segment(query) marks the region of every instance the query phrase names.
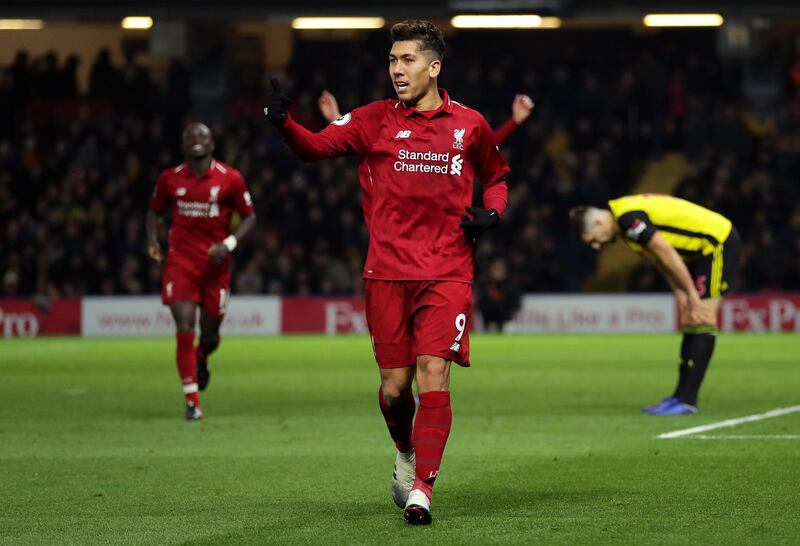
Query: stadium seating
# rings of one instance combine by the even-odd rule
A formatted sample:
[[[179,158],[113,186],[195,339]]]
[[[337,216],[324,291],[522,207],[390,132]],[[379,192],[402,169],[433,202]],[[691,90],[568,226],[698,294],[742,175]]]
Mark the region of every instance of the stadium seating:
[[[455,98],[483,112],[495,127],[508,117],[514,92],[528,92],[536,101],[535,115],[502,146],[512,166],[509,208],[500,227],[478,242],[478,282],[485,281],[489,262],[499,257],[508,263],[509,281],[519,292],[578,292],[596,267],[594,254],[567,239],[565,212],[575,204],[600,204],[633,188],[645,162],[668,151],[681,154],[688,160],[687,172],[676,193],[731,217],[746,241],[740,287],[746,291],[800,287],[800,149],[796,136],[798,120],[787,87],[780,101],[756,111],[741,78],[731,74],[710,85],[706,73],[728,74],[726,62],[687,41],[682,50],[666,49],[652,39],[626,37],[598,52],[591,49],[591,33],[579,33],[574,49],[544,53],[532,60],[519,45],[500,58],[477,47],[467,32],[450,38],[443,83]],[[60,63],[56,54],[31,59],[21,52],[13,64],[3,67],[0,89],[4,123],[0,129],[0,288],[4,296],[158,293],[160,273],[145,259],[143,219],[154,180],[161,169],[180,162],[179,133],[192,108],[192,82],[186,69],[176,62],[163,77],[155,78],[131,56],[118,65],[100,51],[84,92],[75,80],[75,57]],[[219,158],[240,168],[252,192],[259,221],[258,232],[243,242],[235,258],[234,289],[238,293],[356,294],[368,236],[362,222],[355,160],[345,159],[308,166],[294,160],[259,114],[259,92],[252,82],[231,81],[227,106],[212,120]],[[385,35],[365,33],[363,38],[335,44],[310,40],[299,43],[287,72],[292,88],[294,115],[313,128],[324,126],[314,100],[325,87],[338,96],[342,110],[391,93],[380,52]],[[649,291],[666,288],[645,264],[627,282],[632,290]],[[318,59],[342,54],[354,59],[346,78]],[[528,47],[542,52],[547,43],[531,42]]]

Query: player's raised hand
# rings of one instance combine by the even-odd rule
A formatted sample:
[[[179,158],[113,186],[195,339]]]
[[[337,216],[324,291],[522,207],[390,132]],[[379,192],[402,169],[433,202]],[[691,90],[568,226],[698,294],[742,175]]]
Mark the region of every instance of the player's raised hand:
[[[230,252],[226,246],[222,243],[218,243],[210,246],[207,252],[210,260],[213,264],[218,265],[222,263]]]
[[[522,94],[517,94],[512,103],[512,117],[515,123],[520,124],[528,118],[532,112],[534,107],[534,103],[528,95]]]
[[[163,260],[163,256],[161,252],[160,245],[156,242],[152,241],[148,243],[147,250],[148,255],[156,264],[160,264]]]
[[[460,224],[468,238],[473,239],[477,237],[495,225],[499,220],[499,215],[496,210],[477,207],[466,207],[466,211],[473,217],[471,220],[469,216],[464,215]]]
[[[318,106],[323,117],[329,122],[331,122],[341,117],[341,112],[340,112],[337,100],[334,95],[327,90],[323,90],[317,101]]]
[[[279,80],[274,76],[270,78],[271,90],[267,95],[263,111],[268,120],[277,127],[282,127],[287,119],[287,108],[291,101],[283,94]]]

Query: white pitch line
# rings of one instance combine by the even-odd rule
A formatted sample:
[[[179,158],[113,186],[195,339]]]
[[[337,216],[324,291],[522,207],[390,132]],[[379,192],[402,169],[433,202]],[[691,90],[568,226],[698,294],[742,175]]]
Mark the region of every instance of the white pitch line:
[[[696,439],[697,440],[800,440],[800,435],[694,435],[683,438],[690,440]]]
[[[762,420],[785,415],[797,412],[800,412],[800,405],[783,408],[778,408],[761,414],[757,414],[718,422],[661,434],[656,437],[659,439],[670,439],[682,437],[717,429],[736,426],[740,424]]]

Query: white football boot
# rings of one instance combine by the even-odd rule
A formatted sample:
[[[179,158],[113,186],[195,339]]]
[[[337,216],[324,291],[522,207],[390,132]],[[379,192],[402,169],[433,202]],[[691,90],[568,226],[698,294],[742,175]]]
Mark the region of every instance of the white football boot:
[[[405,508],[409,494],[413,486],[415,479],[415,452],[412,448],[411,452],[405,453],[397,452],[395,463],[392,476],[391,494],[396,505],[401,508]]]
[[[408,495],[407,503],[404,512],[404,522],[408,525],[430,525],[432,521],[430,509],[430,500],[424,492],[418,489],[413,489]]]

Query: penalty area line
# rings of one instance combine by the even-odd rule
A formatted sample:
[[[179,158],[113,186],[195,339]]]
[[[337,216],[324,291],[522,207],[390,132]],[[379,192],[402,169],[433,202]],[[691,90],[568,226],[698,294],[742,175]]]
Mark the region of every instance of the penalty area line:
[[[658,435],[656,439],[671,439],[684,437],[716,429],[732,427],[745,423],[759,421],[766,419],[777,417],[793,413],[800,412],[800,405],[783,408],[778,408],[764,413],[751,415],[747,416],[694,427],[665,433]]]

